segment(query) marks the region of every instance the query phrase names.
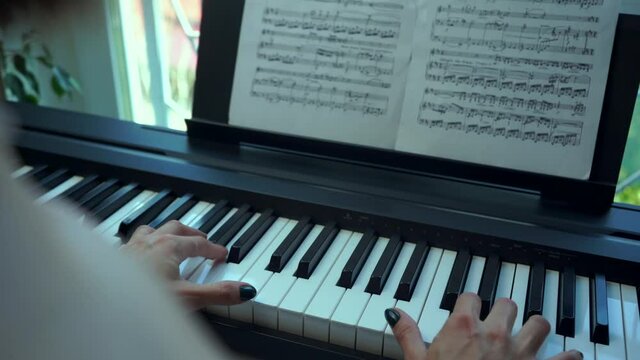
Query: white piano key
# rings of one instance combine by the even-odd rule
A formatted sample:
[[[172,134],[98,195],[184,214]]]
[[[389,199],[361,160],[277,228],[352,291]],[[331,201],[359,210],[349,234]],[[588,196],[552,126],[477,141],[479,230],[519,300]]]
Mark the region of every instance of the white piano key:
[[[315,225],[302,243],[284,267],[281,272],[273,274],[263,288],[254,299],[253,303],[254,315],[254,323],[258,325],[274,329],[278,329],[278,307],[287,294],[296,279],[294,275],[300,260],[304,254],[313,243],[324,227],[320,225]]]
[[[498,284],[496,290],[496,299],[502,298],[506,298],[510,299],[511,295],[516,266],[515,264],[506,262],[501,263],[501,267]]]
[[[620,288],[620,284],[611,282],[607,282],[608,309],[609,327],[609,345],[605,345],[596,343],[595,348],[597,360],[622,360],[626,359],[626,354],[624,334],[624,329]]]
[[[243,260],[239,263],[221,263],[214,266],[219,268],[215,271],[211,271],[204,281],[205,284],[223,281],[239,281],[259,258],[271,243],[275,239],[289,219],[279,217],[265,233]],[[208,308],[208,310],[222,316],[228,317],[228,306],[217,306]],[[242,235],[243,229],[230,243],[228,248]],[[246,228],[250,226],[253,221],[249,221]],[[258,216],[253,217],[257,219]]]
[[[36,199],[35,203],[38,205],[41,205],[53,199],[57,196],[61,194],[81,181],[82,181],[83,177],[79,176],[74,176],[69,179]]]
[[[546,359],[556,355],[564,350],[564,336],[556,334],[556,328],[558,301],[559,281],[559,272],[551,270],[546,270],[543,306],[543,317],[548,320],[551,326],[551,329],[548,336],[537,355],[545,359]]]
[[[194,282],[201,276],[204,271],[208,271],[213,264],[212,260],[207,262],[204,258],[200,257],[196,257],[185,260],[187,263],[183,265],[185,268],[196,269],[191,271],[185,271],[183,278],[188,280]],[[209,238],[233,216],[238,209],[239,208],[232,208],[207,234],[207,238]],[[200,216],[204,216],[207,212],[203,212]]]
[[[116,235],[120,223],[125,217],[134,212],[141,207],[150,199],[158,193],[152,192],[154,191],[145,190],[135,197],[129,202],[101,223],[95,228],[96,232],[112,237]]]
[[[428,343],[431,343],[450,315],[449,311],[441,309],[440,306],[457,254],[455,251],[445,250],[442,256],[424,307],[422,312],[418,321],[418,326],[422,334],[423,340]]]
[[[358,323],[356,331],[356,349],[362,351],[378,355],[382,354],[383,339],[384,333],[387,323],[384,314],[385,309],[395,307],[396,301],[394,297],[396,290],[413,252],[415,248],[415,244],[411,243],[404,243],[381,294],[377,295],[373,293]]]
[[[11,174],[11,178],[15,179],[23,175],[24,175],[33,169],[33,167],[26,165],[24,166],[23,166],[19,169],[15,171]]]
[[[185,214],[179,221],[184,225],[191,226],[215,205],[204,201],[200,201]],[[188,279],[193,273],[204,259],[202,257],[187,258],[179,264],[180,279]]]
[[[573,350],[577,350],[583,353],[584,357],[584,360],[595,360],[595,345],[590,340],[590,308],[589,301],[590,297],[589,290],[589,279],[582,276],[576,276],[576,295],[575,318],[575,337],[565,337],[565,351]]]
[[[634,287],[627,285],[621,285],[621,294],[623,310],[623,315],[626,352],[627,359],[632,359],[640,355],[640,316],[638,304],[639,298],[638,300],[636,290]]]
[[[512,332],[513,335],[517,334],[522,327],[523,323],[526,299],[528,287],[528,283],[530,268],[530,266],[522,264],[517,264],[514,279],[511,296],[511,300],[517,305],[517,314]]]
[[[330,318],[341,299],[346,289],[336,285],[339,279],[343,269],[362,237],[363,233],[353,233],[349,239],[345,247],[328,275],[318,291],[305,311],[303,325],[303,336],[327,342],[329,342],[329,334]]]
[[[331,318],[329,334],[329,339],[330,343],[351,348],[355,348],[356,334],[356,326],[368,302],[371,295],[365,291],[366,286],[389,240],[388,238],[378,238],[370,254],[352,288],[346,290]]]
[[[303,320],[304,312],[334,265],[339,256],[344,252],[345,246],[353,233],[349,231],[342,230],[338,234],[328,249],[309,279],[299,278],[297,279],[280,305],[278,311],[278,329],[282,331],[301,336],[303,335]]]
[[[263,256],[261,256],[240,281],[250,284],[256,289],[258,294],[261,293],[264,286],[269,280],[274,273],[266,269],[270,261],[270,257],[293,229],[297,225],[298,221],[290,219],[275,239],[265,251]],[[233,319],[242,321],[248,323],[253,323],[253,309],[254,301],[252,300],[241,304],[233,306],[229,308],[229,316]]]
[[[434,278],[436,273],[443,253],[443,249],[437,248],[431,248],[430,250],[410,301],[406,301],[400,300],[396,303],[396,307],[402,310],[414,319],[419,319],[423,309]],[[385,329],[385,334],[383,346],[383,356],[395,359],[402,359],[403,355],[402,351],[392,331],[391,327],[387,325]]]
[[[486,258],[478,256],[473,256],[471,264],[469,270],[466,283],[465,285],[464,292],[478,293],[484,269]]]
[[[206,284],[215,281],[218,272],[224,272],[227,264],[226,262],[216,262],[210,259],[205,259],[203,263],[189,280],[198,284]],[[225,247],[229,250],[234,243],[239,239],[246,230],[250,228],[253,223],[258,219],[260,214],[255,212],[243,227],[232,238]]]

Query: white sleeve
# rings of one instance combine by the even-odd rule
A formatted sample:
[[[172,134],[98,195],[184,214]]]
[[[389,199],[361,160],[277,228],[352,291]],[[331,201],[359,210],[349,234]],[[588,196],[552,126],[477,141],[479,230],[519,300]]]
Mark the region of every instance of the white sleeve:
[[[7,359],[150,359],[220,359],[232,357],[221,344],[205,335],[172,295],[150,271],[99,240],[95,234],[75,221],[70,215],[74,210],[59,204],[47,207],[34,207],[29,187],[10,180],[9,151],[0,135],[0,343],[0,359]],[[7,133],[0,128],[0,134]]]

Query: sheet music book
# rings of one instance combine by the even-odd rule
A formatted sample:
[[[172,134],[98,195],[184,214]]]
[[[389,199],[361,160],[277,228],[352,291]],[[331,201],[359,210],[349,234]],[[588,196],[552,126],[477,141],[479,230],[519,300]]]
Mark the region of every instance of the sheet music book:
[[[617,0],[247,0],[242,25],[230,111],[230,124],[240,126],[370,146],[539,173],[585,179],[589,177],[599,125],[620,4]]]

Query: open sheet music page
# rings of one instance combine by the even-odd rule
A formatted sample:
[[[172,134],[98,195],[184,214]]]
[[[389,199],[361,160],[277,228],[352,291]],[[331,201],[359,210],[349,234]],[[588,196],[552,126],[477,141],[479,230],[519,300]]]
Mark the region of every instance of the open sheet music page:
[[[620,0],[419,0],[413,58],[408,79],[404,109],[397,139],[397,149],[451,159],[567,177],[587,179],[590,174],[620,4]]]
[[[401,0],[246,0],[230,110],[230,124],[312,137],[387,148],[394,148],[411,52],[413,30],[416,16],[413,2]]]

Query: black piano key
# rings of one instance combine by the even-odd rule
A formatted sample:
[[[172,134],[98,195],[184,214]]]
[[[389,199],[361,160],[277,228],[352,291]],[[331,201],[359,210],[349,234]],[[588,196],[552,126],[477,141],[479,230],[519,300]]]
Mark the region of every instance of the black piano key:
[[[394,298],[398,300],[410,301],[416,286],[419,277],[428,256],[430,248],[425,241],[417,244],[406,268],[403,274],[395,294]]]
[[[331,222],[325,226],[321,232],[316,238],[310,247],[300,260],[295,276],[300,278],[309,279],[315,269],[321,260],[339,232],[339,228],[337,228],[335,222]]]
[[[524,311],[523,322],[524,324],[531,316],[538,315],[542,315],[543,310],[544,294],[545,278],[546,272],[544,264],[540,262],[536,262],[532,267],[529,276],[528,288]]]
[[[56,170],[44,178],[40,181],[40,185],[45,188],[50,190],[56,187],[66,181],[72,177],[72,175],[70,171],[66,169],[60,169]]]
[[[452,311],[456,302],[458,297],[464,290],[469,269],[472,259],[472,257],[466,249],[458,252],[442,299],[440,307],[444,310]]]
[[[238,209],[215,233],[210,236],[209,240],[221,246],[225,246],[232,240],[251,218],[253,215],[250,205],[245,204]]]
[[[481,306],[480,319],[484,320],[487,316],[492,308],[495,300],[501,267],[501,262],[498,256],[493,255],[488,258],[482,276],[478,293],[481,300]]]
[[[389,275],[397,259],[403,244],[399,235],[393,235],[387,245],[373,272],[365,289],[366,292],[379,295],[382,291],[385,285]]]
[[[16,179],[30,179],[34,178],[31,176],[37,171],[47,167],[44,165],[35,165],[37,166],[33,166],[32,169],[31,169],[25,173],[17,177]]]
[[[100,182],[100,177],[96,175],[91,175],[86,177],[78,183],[61,194],[58,197],[63,198],[76,203],[88,192],[92,189],[96,187]]]
[[[640,287],[638,287],[636,288],[637,292],[637,297],[639,310],[640,312]]]
[[[34,167],[26,176],[34,181],[39,182],[54,172],[54,169],[48,166],[44,165],[41,165]]]
[[[575,337],[575,316],[576,294],[576,277],[575,270],[571,267],[569,267],[564,269],[560,276],[559,283],[559,294],[557,316],[556,333],[564,336]]]
[[[176,197],[172,191],[168,190],[163,190],[154,196],[151,200],[147,201],[144,205],[132,214],[128,216],[120,223],[119,227],[118,234],[125,243],[129,241],[129,239],[133,233],[139,226],[147,224],[168,206],[172,202],[174,201]]]
[[[278,247],[271,256],[269,265],[265,269],[274,272],[280,272],[303,241],[307,236],[313,227],[313,224],[310,223],[311,219],[308,217],[303,217],[294,228],[287,236],[285,239]]]
[[[112,215],[119,209],[131,201],[135,197],[140,194],[142,190],[139,185],[134,183],[123,187],[104,200],[102,203],[93,210],[93,214],[96,220],[102,222]]]
[[[263,236],[276,220],[276,216],[274,216],[274,212],[271,208],[261,213],[260,217],[252,224],[232,246],[229,252],[228,259],[228,263],[240,263],[256,244]]]
[[[156,229],[160,227],[170,221],[179,219],[191,209],[198,201],[196,197],[192,194],[186,194],[176,200],[172,203],[156,217],[156,218],[149,222],[149,226]]]
[[[191,226],[202,232],[207,234],[227,215],[231,208],[228,204],[228,200],[221,200],[216,203],[214,207],[212,208],[203,216],[195,223]]]
[[[345,288],[351,288],[355,282],[372,250],[377,240],[377,236],[374,230],[370,229],[365,232],[356,248],[343,269],[340,277],[336,285]]]
[[[103,182],[99,184],[95,187],[90,190],[79,199],[77,203],[81,207],[88,211],[91,211],[103,201],[114,193],[120,188],[119,181],[116,179],[111,179]]]
[[[608,315],[607,284],[604,275],[600,274],[596,274],[590,281],[590,306],[591,340],[593,342],[608,345],[609,343]]]

